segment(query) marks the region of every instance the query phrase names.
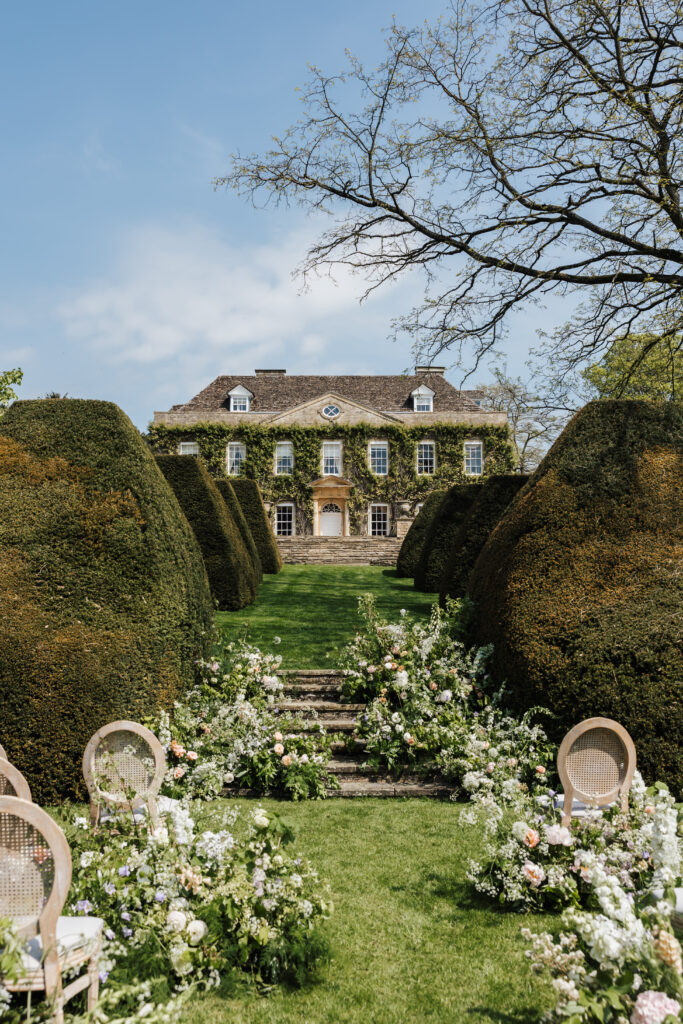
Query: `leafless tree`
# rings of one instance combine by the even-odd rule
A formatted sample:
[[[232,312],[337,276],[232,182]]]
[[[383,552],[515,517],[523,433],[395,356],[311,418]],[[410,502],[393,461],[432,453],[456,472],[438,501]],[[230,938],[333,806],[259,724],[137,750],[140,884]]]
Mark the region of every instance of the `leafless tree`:
[[[333,214],[333,224],[311,249],[301,267],[304,275],[345,263],[368,276],[367,291],[417,266],[428,272],[424,303],[399,319],[397,326],[410,332],[423,356],[434,358],[449,348],[457,361],[472,368],[499,343],[509,312],[577,291],[579,310],[546,341],[546,357],[569,370],[607,350],[614,340],[637,333],[680,339],[683,326],[683,212],[681,208],[681,150],[683,111],[683,5],[674,0],[453,0],[443,20],[411,30],[394,25],[387,36],[387,55],[377,70],[368,71],[352,57],[346,74],[331,77],[314,68],[303,97],[304,115],[264,156],[237,157],[230,173],[215,185],[230,184],[257,203],[292,201]]]
[[[481,392],[485,408],[506,412],[517,457],[517,471],[523,474],[532,472],[538,465],[567,422],[568,416],[548,408],[547,401],[533,390],[520,378],[509,377],[504,368],[496,367],[492,370],[493,382],[477,385],[477,390]]]

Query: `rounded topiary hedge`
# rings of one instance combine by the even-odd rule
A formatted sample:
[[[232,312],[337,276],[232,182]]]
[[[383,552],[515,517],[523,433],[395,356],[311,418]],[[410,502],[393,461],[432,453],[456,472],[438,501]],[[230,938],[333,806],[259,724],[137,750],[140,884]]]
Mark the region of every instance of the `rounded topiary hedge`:
[[[283,564],[278,545],[265,509],[260,489],[256,481],[245,477],[236,477],[231,479],[232,485],[256,544],[264,573],[273,574],[279,573]]]
[[[190,455],[157,456],[157,463],[173,490],[184,513],[197,539],[204,561],[213,597],[219,610],[237,610],[253,603],[257,596],[258,582],[256,571],[248,553],[240,532],[215,484],[202,461]]]
[[[425,539],[430,525],[436,513],[445,492],[440,490],[431,492],[425,499],[424,503],[410,527],[402,543],[398,556],[396,569],[398,577],[414,578]]]
[[[429,592],[438,591],[454,537],[482,488],[482,484],[457,484],[450,488],[443,497],[428,527],[415,573],[415,587],[419,590]]]
[[[641,769],[648,780],[663,779],[681,796],[683,784],[683,405],[630,401],[602,401],[589,404],[575,416],[497,526],[476,562],[468,589],[475,603],[474,639],[495,645],[491,671],[497,682],[507,681],[510,702],[519,710],[541,703],[553,712],[555,738],[586,717],[601,715],[619,720],[633,736]]]
[[[214,481],[220,493],[228,508],[230,514],[239,530],[255,571],[257,582],[261,581],[263,577],[263,571],[259,554],[252,534],[231,483],[227,478],[219,478]]]
[[[453,538],[451,548],[439,586],[440,603],[443,608],[448,598],[462,598],[466,595],[468,581],[473,567],[490,534],[517,493],[530,477],[526,475],[513,474],[491,476],[485,480],[477,497]]]
[[[47,804],[65,797],[83,798],[81,760],[87,740],[101,725],[118,718],[141,719],[170,706],[195,679],[195,661],[206,655],[214,615],[205,570],[195,538],[145,442],[122,411],[111,403],[73,400],[45,400],[16,402],[0,420],[0,741],[11,759],[28,778],[36,801]]]

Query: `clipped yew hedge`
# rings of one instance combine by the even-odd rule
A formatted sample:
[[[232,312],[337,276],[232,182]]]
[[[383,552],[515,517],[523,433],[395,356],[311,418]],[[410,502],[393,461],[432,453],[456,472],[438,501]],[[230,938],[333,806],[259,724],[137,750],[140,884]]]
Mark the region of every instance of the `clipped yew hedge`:
[[[423,506],[418,513],[404,538],[398,556],[396,569],[398,577],[414,578],[428,529],[436,513],[445,491],[440,490],[431,492],[425,499]]]
[[[248,553],[240,532],[215,484],[202,461],[194,456],[182,455],[157,456],[157,463],[173,490],[199,544],[214,600],[219,610],[238,610],[253,603],[257,595],[258,581],[253,563]]]
[[[206,655],[214,616],[204,565],[195,538],[145,442],[122,411],[111,403],[75,400],[44,400],[15,402],[0,422],[0,743],[28,779],[36,802],[53,803],[64,797],[84,798],[80,764],[87,740],[100,727],[113,719],[142,719],[172,705],[195,680],[195,660]]]
[[[497,682],[507,681],[510,702],[519,710],[541,703],[557,716],[552,725],[557,738],[583,718],[599,715],[615,718],[629,730],[636,744],[639,765],[648,781],[659,778],[669,783],[680,797],[683,790],[683,406],[679,403],[656,404],[640,401],[602,401],[589,404],[575,416],[501,520],[482,551],[471,575],[469,591],[475,603],[474,640],[495,645],[491,671]]]
[[[465,596],[470,575],[478,556],[492,531],[517,493],[530,477],[526,475],[515,474],[494,475],[485,480],[477,497],[454,536],[439,587],[440,605],[444,607],[448,598],[461,598]]]
[[[279,573],[283,564],[282,559],[277,542],[265,509],[260,489],[256,481],[246,477],[235,477],[230,480],[241,507],[257,548],[264,573],[273,574]]]
[[[443,497],[427,529],[414,577],[415,586],[419,591],[432,592],[438,591],[455,535],[482,489],[482,484],[457,484],[450,488]]]
[[[263,571],[259,554],[252,534],[231,483],[227,478],[220,478],[214,481],[239,531],[255,571],[256,578],[259,584],[263,577]]]

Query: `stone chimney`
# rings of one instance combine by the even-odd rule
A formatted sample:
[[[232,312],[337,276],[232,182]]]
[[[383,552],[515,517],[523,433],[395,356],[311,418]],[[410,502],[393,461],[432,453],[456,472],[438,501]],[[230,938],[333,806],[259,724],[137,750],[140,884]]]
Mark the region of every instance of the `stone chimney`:
[[[286,369],[255,369],[255,375],[283,375],[287,373]]]
[[[415,375],[431,374],[442,375],[445,373],[445,366],[425,365],[415,365]]]

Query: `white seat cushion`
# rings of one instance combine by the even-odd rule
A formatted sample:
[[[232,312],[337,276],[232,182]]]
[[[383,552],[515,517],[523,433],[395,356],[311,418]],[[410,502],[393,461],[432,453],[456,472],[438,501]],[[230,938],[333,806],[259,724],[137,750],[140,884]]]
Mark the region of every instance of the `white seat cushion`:
[[[56,934],[60,957],[95,943],[98,939],[104,927],[104,920],[94,917],[60,917],[57,923]],[[41,969],[43,954],[42,937],[38,935],[28,940],[23,955],[23,965],[26,970]]]

